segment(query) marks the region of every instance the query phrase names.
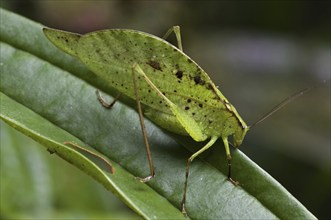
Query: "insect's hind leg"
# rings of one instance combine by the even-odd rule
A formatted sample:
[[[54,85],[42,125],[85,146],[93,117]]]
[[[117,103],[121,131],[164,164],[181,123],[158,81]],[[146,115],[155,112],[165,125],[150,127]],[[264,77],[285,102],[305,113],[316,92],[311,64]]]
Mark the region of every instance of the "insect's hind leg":
[[[170,28],[162,38],[165,39],[167,39],[172,32],[174,32],[177,40],[178,48],[182,51],[183,51],[181,38],[180,27],[181,26],[172,26],[174,27]]]
[[[118,93],[118,94],[111,103],[108,103],[102,96],[99,90],[96,90],[96,94],[99,102],[100,102],[102,106],[108,109],[111,109],[119,98],[120,98],[121,94],[122,93]]]
[[[147,156],[149,164],[150,170],[150,175],[146,177],[143,178],[139,177],[135,177],[138,179],[142,182],[147,182],[152,179],[155,175],[155,172],[152,158],[149,144],[148,140],[147,133],[144,122],[144,117],[142,111],[140,100],[140,96],[138,86],[137,79],[135,71],[134,67],[132,72],[133,74],[134,93],[136,98],[136,101],[138,112],[141,128],[146,149]]]

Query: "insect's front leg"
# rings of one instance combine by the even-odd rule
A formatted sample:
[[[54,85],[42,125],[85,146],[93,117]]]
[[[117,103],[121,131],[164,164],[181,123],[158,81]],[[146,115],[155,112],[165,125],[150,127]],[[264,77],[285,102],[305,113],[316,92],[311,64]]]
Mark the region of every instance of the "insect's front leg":
[[[119,98],[120,98],[121,94],[122,93],[118,93],[118,94],[111,103],[107,102],[101,95],[101,94],[99,90],[96,90],[97,97],[102,106],[108,109],[111,109]]]
[[[172,26],[174,27],[170,28],[162,38],[165,39],[167,39],[169,35],[173,32],[174,32],[177,40],[178,48],[182,51],[183,51],[181,38],[180,27],[178,26]]]

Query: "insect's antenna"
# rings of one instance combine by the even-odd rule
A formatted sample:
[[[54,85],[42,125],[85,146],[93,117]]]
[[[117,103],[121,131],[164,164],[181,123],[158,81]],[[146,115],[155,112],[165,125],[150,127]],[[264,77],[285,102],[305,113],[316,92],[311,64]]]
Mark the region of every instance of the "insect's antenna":
[[[322,86],[326,84],[330,84],[327,82],[330,82],[330,79],[326,80],[324,80],[314,86],[308,87],[301,90],[293,94],[285,99],[280,103],[263,116],[258,120],[256,122],[249,126],[251,128],[255,126],[263,121],[267,118],[272,115],[279,110],[285,106],[298,98],[304,94],[314,89]]]

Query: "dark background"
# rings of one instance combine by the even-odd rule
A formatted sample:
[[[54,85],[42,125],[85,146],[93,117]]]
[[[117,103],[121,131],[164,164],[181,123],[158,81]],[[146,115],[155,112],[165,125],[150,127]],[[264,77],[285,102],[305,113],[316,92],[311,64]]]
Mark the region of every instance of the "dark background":
[[[1,0],[1,7],[15,12],[50,27],[81,33],[108,28],[123,28],[141,30],[161,37],[172,25],[180,25],[184,51],[202,66],[222,92],[236,108],[246,123],[251,124],[290,94],[308,86],[312,86],[321,80],[330,78],[330,3],[326,1],[131,1],[67,1]],[[241,147],[242,151],[283,185],[319,219],[330,219],[330,86],[316,89],[297,100],[250,131]],[[36,190],[34,195],[24,192],[16,195],[20,202],[11,204],[12,198],[1,196],[1,210],[20,212],[22,216],[64,216],[101,217],[110,216],[127,218],[136,216],[115,198],[79,171],[50,156],[34,143],[1,123],[1,167],[16,167],[12,163],[19,159],[8,146],[15,145],[15,151],[27,164],[40,162],[31,166],[41,166],[48,176],[44,176],[44,182],[37,186],[44,190]],[[15,186],[15,175],[29,175],[13,169],[11,175],[2,174],[9,170],[2,168],[1,192],[9,186]],[[37,154],[39,159],[27,161],[28,157],[36,157]],[[30,142],[33,146],[27,147]]]

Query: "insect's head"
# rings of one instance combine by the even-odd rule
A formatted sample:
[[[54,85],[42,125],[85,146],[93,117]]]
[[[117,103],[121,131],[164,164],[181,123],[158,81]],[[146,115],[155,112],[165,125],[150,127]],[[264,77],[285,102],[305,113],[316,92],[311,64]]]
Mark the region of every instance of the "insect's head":
[[[238,127],[233,135],[233,141],[234,147],[238,147],[242,144],[243,140],[246,135],[246,134],[249,129],[249,127],[245,124],[244,124],[240,127]]]

